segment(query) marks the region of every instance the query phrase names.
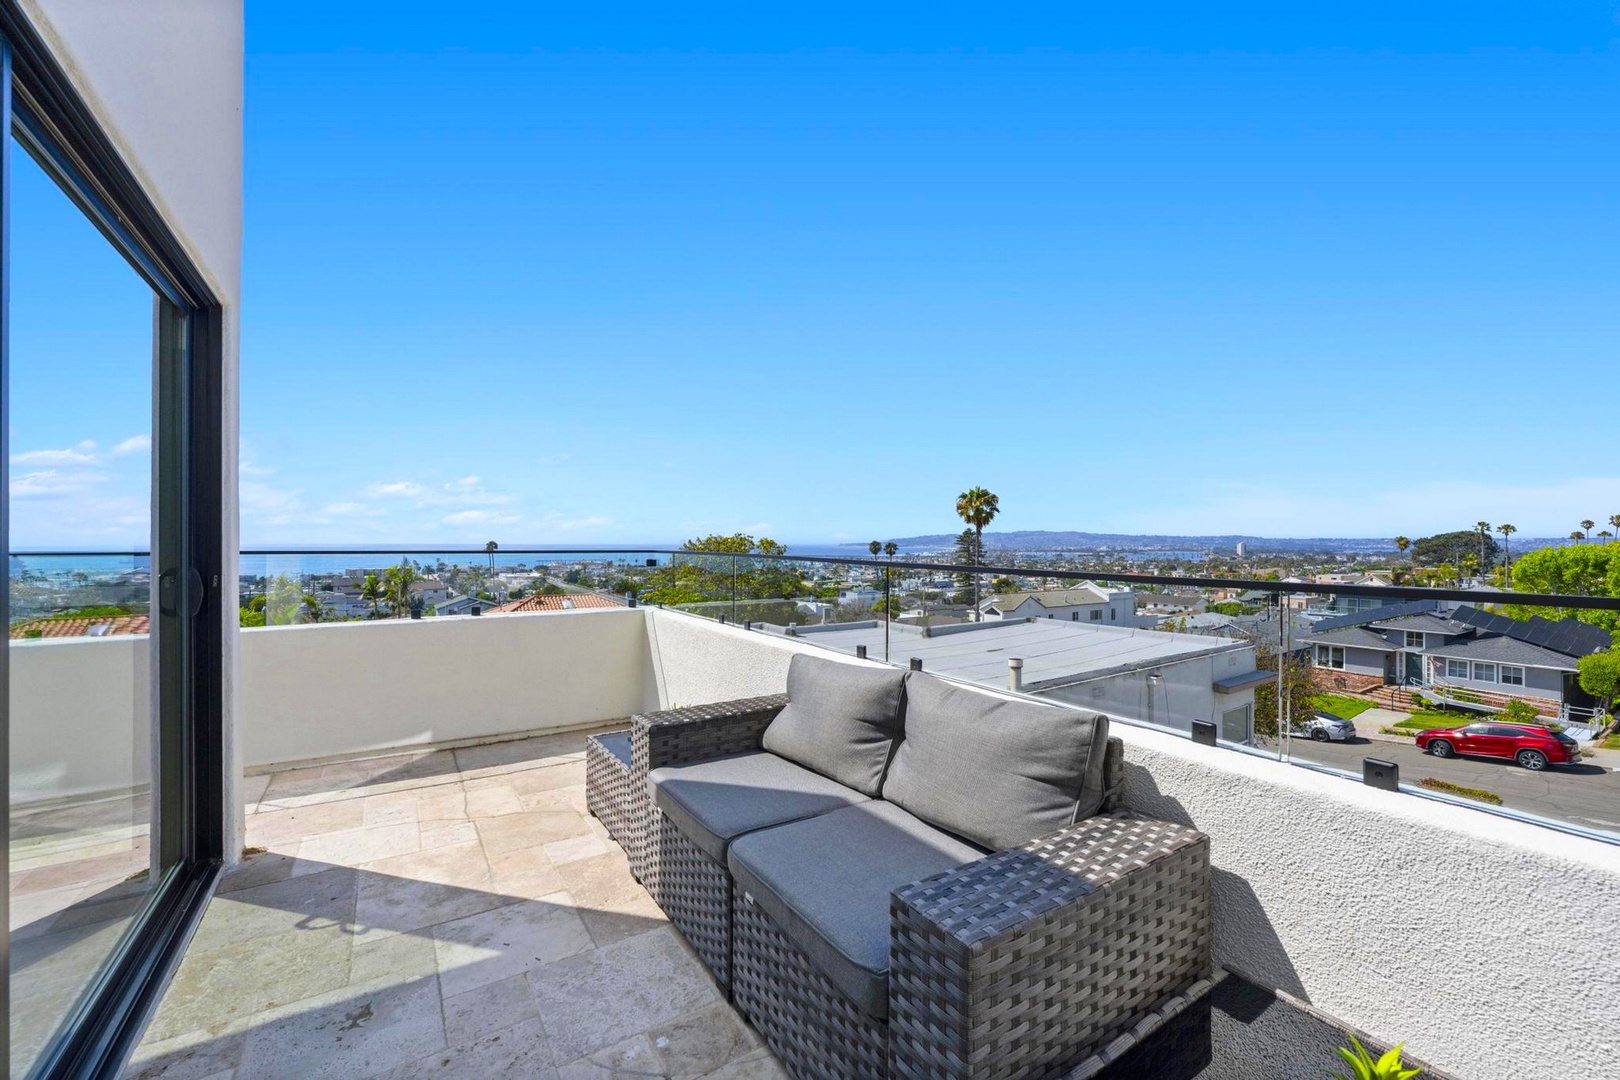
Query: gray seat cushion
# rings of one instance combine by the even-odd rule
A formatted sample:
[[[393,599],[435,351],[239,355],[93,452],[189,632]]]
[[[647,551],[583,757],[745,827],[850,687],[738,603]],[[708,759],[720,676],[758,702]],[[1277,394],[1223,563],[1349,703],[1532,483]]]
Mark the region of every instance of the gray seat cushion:
[[[763,734],[763,748],[875,798],[903,727],[904,671],[874,668],[798,653],[791,658],[787,680],[788,703]]]
[[[917,673],[908,673],[906,735],[890,767],[881,794],[926,822],[994,850],[1009,849],[1096,814],[1102,807],[1108,719],[1098,714],[1001,698]]]
[[[872,1017],[887,1017],[890,950],[890,895],[896,889],[980,858],[985,853],[917,819],[892,803],[872,801],[796,823],[748,834],[732,843],[727,861],[737,889],[743,890],[849,999]]]
[[[676,824],[683,834],[720,865],[725,865],[727,844],[744,833],[821,814],[867,800],[865,796],[773,754],[755,751],[689,764],[659,768],[650,773],[654,804]]]

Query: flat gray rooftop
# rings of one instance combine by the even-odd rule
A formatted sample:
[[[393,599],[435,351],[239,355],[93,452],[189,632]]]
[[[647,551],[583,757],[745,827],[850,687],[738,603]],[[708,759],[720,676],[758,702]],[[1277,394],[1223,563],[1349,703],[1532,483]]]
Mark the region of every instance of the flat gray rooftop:
[[[888,660],[902,666],[915,656],[922,659],[924,670],[1003,688],[1008,684],[1008,658],[1023,658],[1025,685],[1068,677],[1109,674],[1162,665],[1166,662],[1248,648],[1247,643],[1203,635],[1183,634],[1041,619],[1033,620],[991,620],[961,630],[925,636],[912,628],[895,625],[890,628]],[[884,659],[884,627],[867,625],[843,629],[800,628],[802,641],[849,654],[864,644],[871,659]]]

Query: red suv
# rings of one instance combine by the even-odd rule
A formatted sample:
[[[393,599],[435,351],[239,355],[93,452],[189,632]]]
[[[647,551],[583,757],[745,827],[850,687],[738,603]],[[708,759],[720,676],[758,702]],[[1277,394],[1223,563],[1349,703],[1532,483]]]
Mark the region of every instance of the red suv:
[[[1528,770],[1539,771],[1551,764],[1570,764],[1580,761],[1579,745],[1573,738],[1538,725],[1491,722],[1475,722],[1457,728],[1425,730],[1415,738],[1419,748],[1443,759],[1461,754],[1510,759]]]

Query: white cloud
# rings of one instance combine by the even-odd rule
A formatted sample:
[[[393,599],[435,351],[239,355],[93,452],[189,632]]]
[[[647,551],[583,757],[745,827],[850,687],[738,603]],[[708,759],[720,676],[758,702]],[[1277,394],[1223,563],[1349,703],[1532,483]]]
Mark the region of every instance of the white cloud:
[[[368,486],[365,491],[367,495],[384,497],[395,496],[417,497],[423,494],[426,490],[422,485],[412,481],[395,481],[374,483]]]
[[[140,434],[126,439],[115,446],[110,452],[111,456],[115,458],[138,454],[145,454],[150,452],[151,446],[151,436],[147,434]]]
[[[373,483],[366,488],[364,494],[374,497],[412,498],[419,508],[457,505],[472,506],[492,506],[507,505],[516,501],[515,496],[486,490],[478,476],[470,475],[435,487],[409,480]]]
[[[10,494],[13,499],[21,499],[80,494],[91,486],[105,482],[109,478],[104,474],[77,471],[65,473],[50,469],[37,471],[13,478],[10,483]]]
[[[475,509],[455,512],[447,515],[442,519],[446,524],[455,525],[494,524],[511,524],[520,520],[520,515]]]
[[[84,440],[69,448],[60,450],[48,449],[28,451],[12,455],[11,462],[15,464],[42,465],[77,465],[94,463],[97,459],[96,454],[97,444],[91,440]]]
[[[352,501],[330,503],[322,508],[320,513],[327,515],[340,516],[366,516],[373,517],[382,515],[385,511],[364,503]]]

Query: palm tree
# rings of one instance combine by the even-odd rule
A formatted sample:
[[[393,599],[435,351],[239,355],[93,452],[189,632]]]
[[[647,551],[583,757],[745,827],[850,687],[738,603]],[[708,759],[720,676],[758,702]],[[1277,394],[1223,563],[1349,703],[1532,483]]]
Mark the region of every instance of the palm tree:
[[[1510,524],[1498,525],[1496,531],[1503,535],[1503,561],[1506,584],[1511,588],[1511,558],[1508,538],[1517,531],[1516,527]]]
[[[1586,535],[1579,530],[1574,530],[1569,535],[1569,539],[1570,539],[1578,544],[1582,543]]]
[[[411,586],[418,578],[414,568],[407,563],[386,570],[386,595],[396,618],[401,617],[408,612],[411,600]]]
[[[1591,530],[1595,527],[1596,522],[1590,519],[1587,519],[1580,522],[1583,533],[1583,539],[1590,537]]]
[[[1620,514],[1610,515],[1608,520],[1608,524],[1613,527],[1618,535],[1620,535]]]
[[[982,564],[982,536],[984,528],[989,525],[999,511],[999,498],[984,487],[974,487],[958,496],[955,506],[956,511],[965,523],[974,529],[975,537],[973,560],[975,566]],[[973,576],[973,620],[978,620],[979,588],[979,576],[976,572]]]
[[[882,550],[882,544],[878,541],[874,540],[869,543],[868,548],[870,554],[874,557],[878,556]]]
[[[898,545],[893,541],[889,541],[884,546],[884,551],[885,555],[892,559],[898,553]]]
[[[310,623],[318,623],[322,621],[325,615],[325,609],[319,598],[312,594],[305,594],[302,598],[302,611],[303,621]]]
[[[376,573],[368,573],[363,580],[359,596],[364,600],[370,602],[373,607],[374,618],[380,618],[380,602],[388,597],[387,589]]]
[[[492,540],[487,542],[484,548],[489,560],[489,566],[493,570],[493,560],[495,552],[498,550],[498,544]]]
[[[1602,530],[1597,535],[1607,543],[1615,534],[1608,530]]]
[[[1482,520],[1476,523],[1476,528],[1480,536],[1480,564],[1482,573],[1487,566],[1486,549],[1486,540],[1491,529],[1490,523]]]
[[[1410,538],[1401,535],[1394,538],[1394,542],[1398,550],[1403,557],[1411,544]]]

